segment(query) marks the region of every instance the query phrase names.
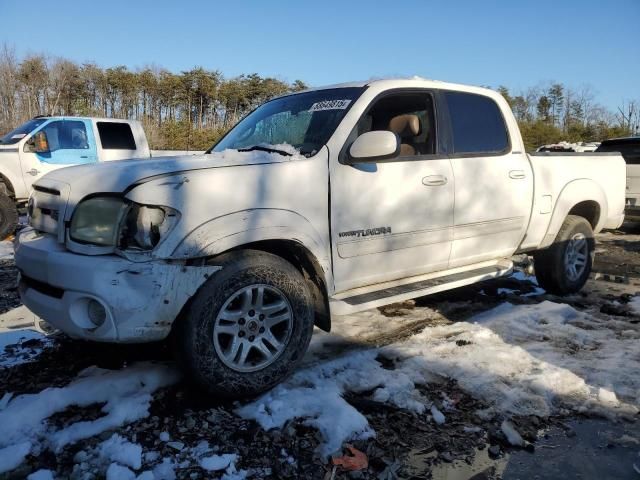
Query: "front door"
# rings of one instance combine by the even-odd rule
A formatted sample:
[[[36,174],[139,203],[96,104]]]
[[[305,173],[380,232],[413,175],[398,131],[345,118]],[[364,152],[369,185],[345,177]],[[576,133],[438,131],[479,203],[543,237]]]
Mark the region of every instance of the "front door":
[[[353,165],[343,164],[333,157],[331,168],[331,203],[332,251],[336,292],[447,268],[451,248],[454,198],[454,184],[451,166],[448,158],[439,156],[437,150],[434,101],[429,91],[407,92],[392,92],[373,102],[358,123],[347,142],[347,146],[363,133],[373,130],[391,130],[398,134],[402,143],[400,156],[390,161]],[[340,154],[348,155],[347,149]]]
[[[33,182],[48,172],[64,166],[96,162],[97,158],[96,144],[90,120],[69,118],[71,119],[54,119],[46,123],[29,135],[20,153],[20,161],[27,190],[31,189]],[[40,131],[46,133],[48,151],[36,153],[30,141],[33,136]]]

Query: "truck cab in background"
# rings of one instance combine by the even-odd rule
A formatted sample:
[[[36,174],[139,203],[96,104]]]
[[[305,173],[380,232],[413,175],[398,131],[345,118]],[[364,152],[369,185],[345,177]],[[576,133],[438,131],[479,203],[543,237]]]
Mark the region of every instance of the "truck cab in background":
[[[67,166],[123,159],[150,158],[151,154],[142,125],[137,121],[100,118],[40,116],[28,121],[0,138],[0,240],[13,233],[18,217],[18,209],[25,206],[34,182],[47,173]]]

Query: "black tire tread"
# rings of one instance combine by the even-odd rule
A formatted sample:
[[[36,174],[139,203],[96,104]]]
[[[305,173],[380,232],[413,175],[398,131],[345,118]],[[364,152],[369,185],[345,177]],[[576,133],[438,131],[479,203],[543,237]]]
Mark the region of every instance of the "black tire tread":
[[[534,269],[539,286],[549,293],[563,295],[577,292],[583,287],[587,280],[591,271],[593,261],[594,239],[591,225],[584,217],[573,215],[568,215],[561,227],[552,245],[546,249],[534,252]],[[569,282],[564,273],[564,255],[565,243],[572,235],[580,231],[585,233],[588,241],[590,254],[588,258],[587,268],[580,279],[574,283]]]
[[[5,194],[0,192],[0,241],[5,239],[14,233],[19,220],[18,213],[14,200]]]
[[[297,269],[287,261],[273,254],[251,250],[240,250],[219,256],[213,264],[223,268],[210,278],[198,291],[182,317],[176,323],[173,334],[175,351],[177,359],[188,379],[212,395],[231,399],[255,396],[271,388],[291,374],[302,359],[309,345],[314,325],[314,309],[308,284]],[[257,282],[272,283],[286,293],[294,312],[294,327],[288,347],[275,362],[259,372],[241,373],[231,370],[218,359],[211,339],[213,324],[217,311],[230,293],[242,286]]]

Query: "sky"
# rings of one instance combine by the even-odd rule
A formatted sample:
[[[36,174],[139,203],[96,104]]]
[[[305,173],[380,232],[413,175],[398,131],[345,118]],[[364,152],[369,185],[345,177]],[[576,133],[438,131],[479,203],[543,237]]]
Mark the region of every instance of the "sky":
[[[59,0],[55,9],[49,0],[0,0],[0,42],[15,48],[17,54],[44,53],[80,62],[94,62],[104,67],[125,65],[132,69],[155,65],[177,72],[197,66],[220,71],[227,77],[253,73],[289,81],[300,79],[313,86],[380,77],[417,75],[438,80],[496,87],[503,84],[515,92],[556,81],[578,89],[589,86],[596,95],[598,102],[614,110],[625,100],[640,99],[640,0],[470,0],[340,1],[238,0],[219,2],[204,0],[120,0],[98,1]]]

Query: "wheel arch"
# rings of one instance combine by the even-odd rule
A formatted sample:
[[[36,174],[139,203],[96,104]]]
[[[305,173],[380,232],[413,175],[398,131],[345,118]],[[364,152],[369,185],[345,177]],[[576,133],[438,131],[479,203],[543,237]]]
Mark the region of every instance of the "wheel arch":
[[[232,250],[250,249],[261,251],[275,255],[280,257],[292,264],[300,272],[310,285],[312,292],[314,302],[315,318],[315,325],[322,330],[329,332],[331,328],[331,321],[328,298],[328,292],[326,282],[326,276],[323,268],[313,253],[300,243],[293,240],[279,239],[271,239],[258,241],[238,246]]]
[[[552,244],[556,237],[561,227],[568,215],[574,215],[583,217],[590,223],[594,232],[599,232],[604,226],[607,217],[608,205],[606,194],[596,182],[588,179],[579,179],[568,183],[562,190],[559,195],[554,208],[550,222],[540,247],[545,248]]]
[[[194,264],[214,262],[218,256],[230,252],[245,249],[258,250],[279,256],[297,268],[308,282],[313,294],[315,314],[315,324],[323,330],[329,331],[331,327],[328,298],[333,279],[331,272],[329,250],[322,238],[307,219],[294,212],[274,209],[255,209],[253,210],[236,212],[207,222],[191,232],[183,239],[170,256],[172,260],[186,260]],[[181,310],[186,311],[188,304]]]

